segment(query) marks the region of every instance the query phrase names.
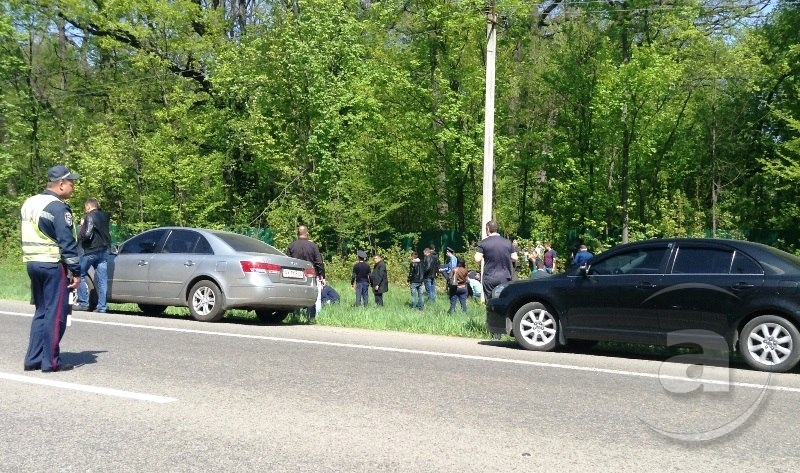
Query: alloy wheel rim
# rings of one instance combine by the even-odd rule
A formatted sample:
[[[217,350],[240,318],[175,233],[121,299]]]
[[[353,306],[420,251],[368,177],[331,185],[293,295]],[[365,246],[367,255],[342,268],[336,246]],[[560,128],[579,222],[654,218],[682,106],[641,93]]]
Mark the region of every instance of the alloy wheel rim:
[[[755,327],[749,334],[747,343],[749,355],[756,361],[764,365],[773,366],[781,363],[793,353],[793,341],[790,333],[782,326],[776,323],[762,323]]]
[[[207,287],[202,287],[196,291],[193,297],[193,307],[196,312],[201,315],[207,315],[213,310],[215,303],[215,296],[214,291]]]
[[[522,335],[528,342],[537,347],[546,345],[552,341],[556,335],[556,322],[553,316],[543,309],[535,309],[526,313],[522,318],[520,323]]]

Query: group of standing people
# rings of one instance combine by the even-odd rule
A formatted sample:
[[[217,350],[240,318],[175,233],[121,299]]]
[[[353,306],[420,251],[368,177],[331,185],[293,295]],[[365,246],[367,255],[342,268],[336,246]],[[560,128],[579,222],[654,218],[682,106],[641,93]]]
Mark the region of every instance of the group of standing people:
[[[536,241],[536,246],[532,251],[523,253],[527,260],[529,267],[531,278],[535,278],[547,276],[556,272],[557,256],[556,250],[552,248],[550,242],[546,241],[542,244],[540,241]],[[517,249],[516,245],[513,246]]]
[[[466,301],[469,293],[476,294],[470,280],[479,278],[475,273],[471,273],[465,268],[464,260],[456,257],[454,249],[447,247],[446,263],[440,267],[435,245],[424,248],[422,257],[415,251],[411,253],[407,276],[410,292],[410,307],[422,311],[427,303],[435,303],[437,295],[436,278],[441,274],[448,282],[448,294],[450,301],[450,313],[454,312],[457,302],[461,302],[462,310],[466,312]],[[369,307],[369,289],[373,292],[375,305],[384,306],[383,295],[389,289],[386,263],[380,254],[373,255],[374,266],[370,267],[367,261],[368,255],[362,250],[357,250],[357,262],[353,265],[350,282],[355,294],[355,307]],[[481,290],[477,289],[477,296],[480,297]]]
[[[463,258],[458,258],[452,248],[446,247],[446,263],[440,267],[438,257],[435,246],[431,245],[423,250],[423,258],[420,259],[417,252],[412,252],[407,281],[410,287],[411,295],[411,307],[420,310],[424,310],[426,300],[430,302],[435,302],[437,293],[436,282],[437,275],[441,274],[447,282],[447,287],[450,306],[448,313],[455,313],[457,303],[460,303],[463,312],[467,312],[467,300],[470,294],[480,300],[482,291],[479,286],[475,287],[476,281],[479,277],[478,273],[470,272],[467,268]]]
[[[434,244],[424,248],[422,257],[416,252],[412,252],[409,264],[407,281],[410,288],[411,308],[423,311],[427,303],[436,302],[436,279],[440,273],[447,282],[450,305],[448,313],[453,313],[459,303],[463,311],[467,311],[467,300],[470,294],[479,299],[483,296],[489,299],[497,286],[515,279],[519,258],[517,245],[500,235],[498,223],[493,220],[486,223],[486,237],[479,242],[474,258],[475,263],[483,264],[482,272],[469,271],[463,259],[457,257],[453,248],[446,247],[445,265],[440,266]],[[357,250],[357,261],[352,267],[350,283],[355,293],[355,307],[369,307],[370,291],[377,306],[384,306],[383,296],[389,289],[388,275],[385,261],[380,253],[374,254],[372,267],[366,260],[370,257],[362,250]],[[316,305],[308,308],[309,321],[313,322],[322,304],[339,302],[340,295],[326,283],[324,263],[319,248],[308,236],[308,227],[301,225],[298,229],[297,239],[288,247],[287,255],[311,262],[316,270],[320,291]],[[557,254],[549,242],[541,243],[537,241],[536,248],[525,256],[532,268],[531,277],[541,277],[548,276],[556,271]],[[593,255],[582,245],[573,262],[584,264]]]
[[[384,306],[383,294],[388,292],[388,275],[385,263],[381,254],[377,254],[373,255],[374,265],[372,269],[366,261],[368,255],[362,250],[358,250],[357,255],[358,261],[353,267],[351,275],[351,285],[355,291],[356,298],[355,307],[362,306],[367,307],[369,303],[369,295],[370,287],[374,295],[374,301],[377,306]]]

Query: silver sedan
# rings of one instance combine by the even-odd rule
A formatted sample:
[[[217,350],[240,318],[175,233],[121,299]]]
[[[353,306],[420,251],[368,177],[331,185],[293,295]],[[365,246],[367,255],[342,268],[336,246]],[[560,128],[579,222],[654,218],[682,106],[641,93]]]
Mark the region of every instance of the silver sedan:
[[[125,303],[137,303],[145,313],[161,313],[168,306],[188,306],[192,318],[201,321],[219,321],[228,309],[254,310],[260,320],[271,323],[279,323],[293,310],[314,305],[318,292],[316,273],[311,263],[287,256],[279,250],[256,239],[230,232],[196,228],[174,227],[162,227],[146,231],[123,242],[109,260],[108,302]],[[92,279],[88,282],[91,302],[97,303]]]

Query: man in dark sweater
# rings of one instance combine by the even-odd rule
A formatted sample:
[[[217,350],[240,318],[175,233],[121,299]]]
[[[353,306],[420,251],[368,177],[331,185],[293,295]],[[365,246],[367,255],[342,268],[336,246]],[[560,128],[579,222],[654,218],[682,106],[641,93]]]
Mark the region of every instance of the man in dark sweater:
[[[486,301],[491,298],[494,288],[513,279],[513,270],[512,263],[518,260],[518,256],[510,241],[498,234],[499,227],[497,222],[493,220],[486,223],[486,237],[479,242],[474,258],[476,263],[483,263],[482,279],[483,287],[483,295]]]
[[[309,239],[308,229],[305,225],[300,225],[297,232],[298,238],[290,244],[286,253],[288,256],[311,262],[315,269],[317,280],[317,285],[321,284],[320,279],[325,277],[325,266],[319,248],[316,243]],[[316,306],[312,305],[307,310],[309,321],[314,323],[316,315]]]
[[[368,263],[365,262],[367,255],[362,249],[357,251],[358,262],[353,267],[351,277],[351,284],[355,291],[355,306],[358,307],[363,300],[363,307],[368,307],[368,292],[370,284],[370,277],[371,269]]]
[[[109,252],[111,248],[110,223],[110,215],[101,209],[98,200],[93,197],[86,200],[84,208],[86,213],[81,220],[78,236],[83,253],[80,260],[81,274],[81,283],[78,288],[77,309],[82,310],[90,310],[87,280],[88,272],[90,267],[95,269],[93,281],[97,296],[97,305],[94,311],[102,313],[107,312],[107,298],[108,278],[107,265]]]

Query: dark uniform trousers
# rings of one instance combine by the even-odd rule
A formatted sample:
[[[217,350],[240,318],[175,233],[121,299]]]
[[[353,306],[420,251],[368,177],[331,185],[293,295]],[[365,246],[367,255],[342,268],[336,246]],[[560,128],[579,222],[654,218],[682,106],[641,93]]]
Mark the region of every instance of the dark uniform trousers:
[[[40,262],[27,262],[27,269],[31,282],[32,295],[36,309],[31,326],[30,342],[25,359],[25,366],[33,366],[41,364],[42,370],[46,371],[51,370],[61,365],[59,343],[65,332],[67,315],[70,310],[67,274],[66,266],[62,263]]]

